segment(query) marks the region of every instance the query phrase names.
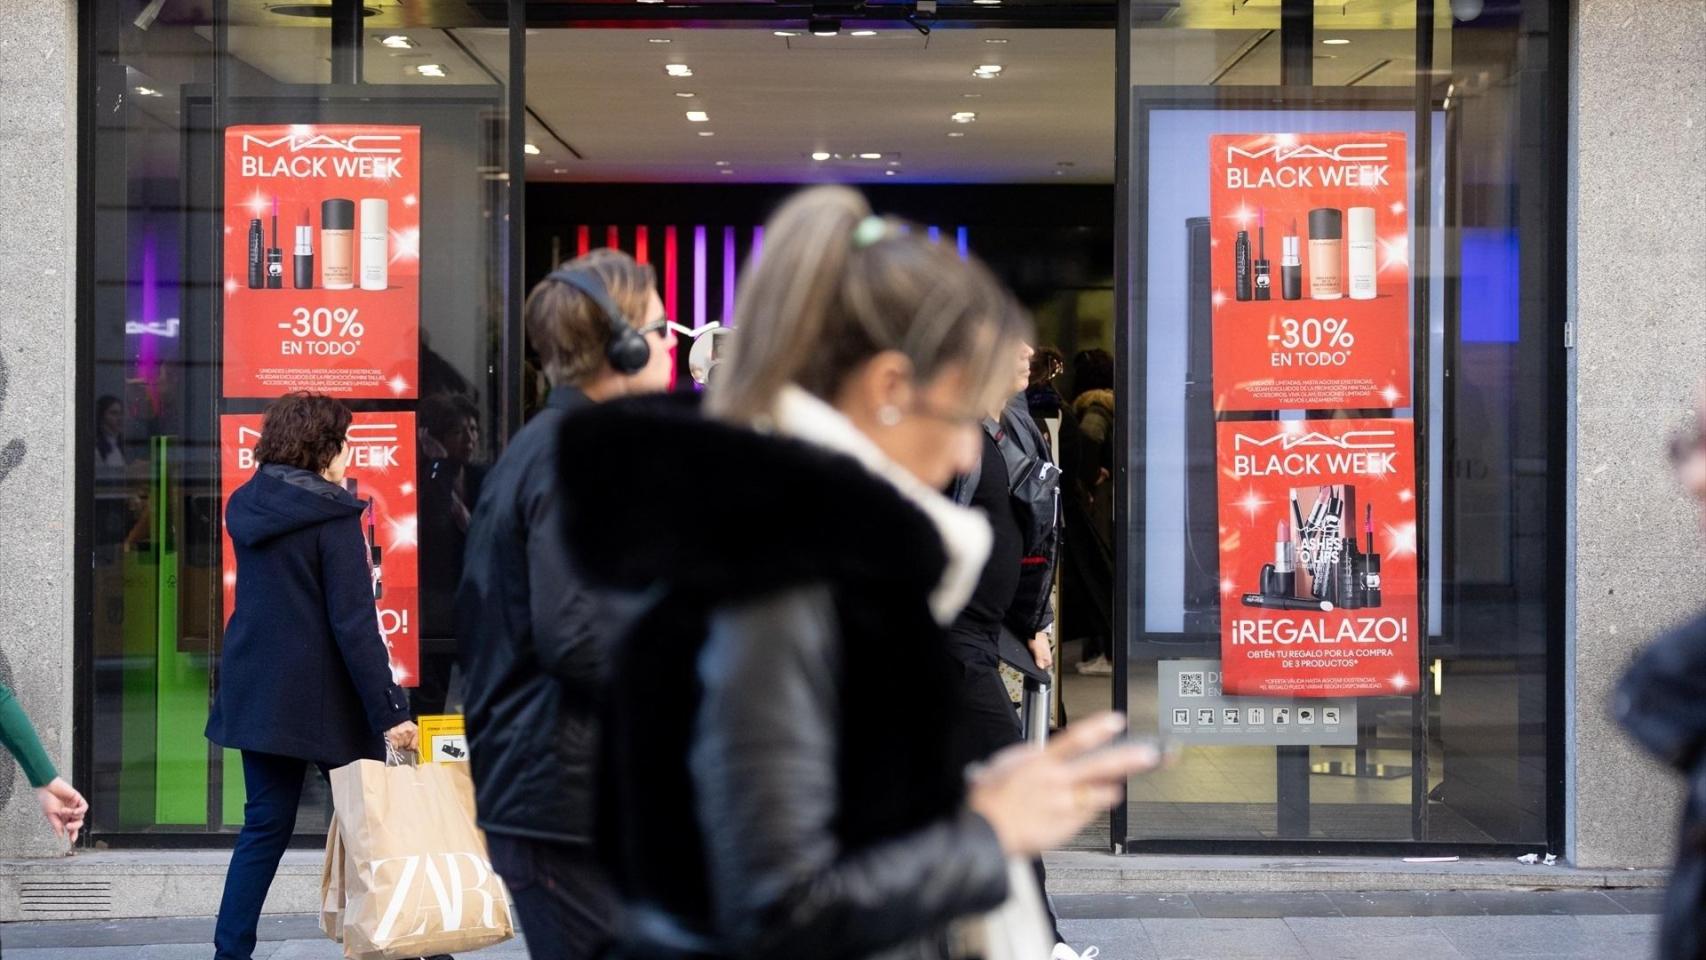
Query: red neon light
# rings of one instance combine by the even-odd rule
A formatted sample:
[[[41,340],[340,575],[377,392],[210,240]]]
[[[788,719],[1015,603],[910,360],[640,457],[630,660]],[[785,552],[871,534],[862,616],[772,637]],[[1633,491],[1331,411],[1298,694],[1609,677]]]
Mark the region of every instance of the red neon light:
[[[590,239],[590,227],[587,225],[579,225],[577,228],[577,236],[576,243],[577,257],[584,256],[591,250]]]
[[[649,228],[644,225],[635,226],[635,249],[634,256],[636,261],[641,264],[647,264],[649,260]]]
[[[619,227],[612,225],[607,227],[606,246],[612,249],[621,250],[620,240]]]
[[[664,241],[664,298],[666,315],[672,320],[678,318],[679,267],[677,226],[668,224],[665,228]]]

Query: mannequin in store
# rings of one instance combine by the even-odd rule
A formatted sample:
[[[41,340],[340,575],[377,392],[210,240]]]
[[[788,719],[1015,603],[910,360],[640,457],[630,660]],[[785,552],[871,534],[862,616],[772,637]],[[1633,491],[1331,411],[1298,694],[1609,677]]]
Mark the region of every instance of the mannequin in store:
[[[617,618],[614,611],[569,563],[560,536],[565,515],[602,506],[570,501],[556,481],[559,430],[577,413],[618,397],[667,390],[673,370],[675,339],[664,317],[653,270],[618,251],[602,248],[565,264],[534,287],[523,308],[528,336],[552,386],[544,408],[517,434],[485,476],[466,534],[467,546],[457,604],[467,730],[480,826],[486,831],[492,864],[508,885],[534,960],[578,960],[600,956],[615,930],[618,905],[592,850],[596,717]],[[587,449],[579,460],[588,471],[626,473],[644,465],[612,463],[598,450]]]

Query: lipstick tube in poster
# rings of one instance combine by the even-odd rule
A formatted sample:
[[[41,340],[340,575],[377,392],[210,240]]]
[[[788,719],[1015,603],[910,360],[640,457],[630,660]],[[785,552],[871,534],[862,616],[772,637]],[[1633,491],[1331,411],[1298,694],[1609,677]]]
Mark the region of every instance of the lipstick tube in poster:
[[[1282,238],[1281,289],[1283,300],[1298,300],[1302,298],[1302,273],[1300,251],[1300,240],[1296,233],[1295,220],[1291,227],[1291,233]]]
[[[388,244],[388,205],[386,200],[367,198],[360,201],[360,288],[364,290],[383,290],[387,288],[389,255]]]
[[[1241,596],[1242,605],[1252,607],[1313,612],[1331,612],[1335,607],[1330,601],[1316,600],[1288,597],[1269,596],[1258,593],[1246,593]]]
[[[1288,524],[1282,521],[1278,524],[1275,546],[1274,563],[1264,567],[1261,588],[1263,594],[1271,596],[1291,596],[1295,594],[1295,554]]]
[[[302,219],[295,229],[295,242],[293,252],[293,284],[296,289],[311,289],[314,285],[314,271],[312,237],[312,228],[308,223],[308,212],[304,209]]]
[[[1377,294],[1377,272],[1375,240],[1375,210],[1371,207],[1351,207],[1347,212],[1347,232],[1348,284],[1349,297],[1354,300],[1373,300]]]
[[[1252,297],[1252,281],[1250,249],[1248,231],[1238,231],[1235,242],[1235,298],[1239,301],[1250,301]]]

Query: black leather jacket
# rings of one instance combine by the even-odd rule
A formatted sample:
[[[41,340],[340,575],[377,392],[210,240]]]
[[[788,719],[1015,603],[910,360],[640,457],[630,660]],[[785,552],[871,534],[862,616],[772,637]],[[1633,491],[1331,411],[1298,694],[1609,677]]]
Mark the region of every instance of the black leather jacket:
[[[629,589],[650,588],[655,603],[617,649],[604,728],[599,832],[601,853],[629,907],[625,951],[632,957],[811,958],[818,960],[941,960],[953,921],[995,908],[1007,895],[1005,861],[990,825],[964,807],[962,774],[948,762],[949,734],[957,706],[943,632],[931,617],[926,599],[946,563],[941,539],[920,510],[852,460],[800,444],[706,422],[663,401],[609,404],[566,423],[562,448],[601,449],[616,463],[647,463],[644,474],[566,469],[559,473],[571,499],[607,508],[571,514],[567,527],[573,557],[602,560],[598,575]],[[656,507],[689,474],[702,495],[689,523]]]

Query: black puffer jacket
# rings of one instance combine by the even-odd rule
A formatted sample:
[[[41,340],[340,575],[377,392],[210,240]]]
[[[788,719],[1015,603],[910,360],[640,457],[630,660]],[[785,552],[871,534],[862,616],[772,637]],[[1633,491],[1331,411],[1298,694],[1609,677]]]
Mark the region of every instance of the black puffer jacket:
[[[1706,956],[1706,615],[1662,637],[1640,655],[1622,679],[1614,696],[1613,709],[1624,729],[1648,751],[1684,775],[1687,791],[1676,861],[1666,899],[1658,949],[1659,960],[1703,960]]]
[[[604,723],[599,833],[602,853],[630,908],[630,956],[744,958],[941,958],[952,920],[992,909],[1007,895],[1004,860],[990,825],[964,807],[962,774],[948,762],[949,734],[957,706],[944,637],[927,604],[947,559],[937,529],[914,504],[853,460],[812,446],[702,420],[679,400],[608,404],[565,423],[561,449],[595,449],[625,469],[585,470],[565,455],[558,475],[570,500],[606,505],[567,516],[571,553],[579,565],[625,590],[651,590],[656,602],[617,648]],[[691,511],[670,511],[689,479],[696,493]]]

